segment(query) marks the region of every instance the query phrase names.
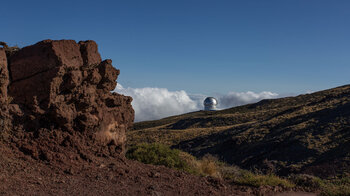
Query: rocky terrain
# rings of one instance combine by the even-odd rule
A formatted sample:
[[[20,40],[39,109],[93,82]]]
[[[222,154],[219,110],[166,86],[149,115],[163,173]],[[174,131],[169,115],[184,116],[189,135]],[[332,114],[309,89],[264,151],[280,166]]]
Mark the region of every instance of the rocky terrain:
[[[153,121],[135,123],[133,130],[127,133],[129,138],[128,145],[143,142],[156,142],[170,145],[174,148],[178,148],[198,157],[210,154],[214,155],[224,162],[236,165],[242,168],[287,176],[293,173],[299,174],[304,173],[326,178],[338,176],[350,176],[350,85],[300,96],[269,100],[263,100],[257,103],[241,106],[219,111],[200,111]]]
[[[124,157],[126,137],[126,132],[132,125],[134,118],[134,112],[131,106],[132,98],[111,92],[115,87],[119,71],[113,67],[111,59],[102,61],[95,41],[84,41],[77,43],[72,40],[45,40],[23,48],[9,47],[4,43],[0,43],[0,100],[1,104],[0,121],[0,195],[245,195],[268,194],[282,190],[271,187],[265,187],[255,188],[230,184],[219,179],[191,175],[178,171],[159,166],[146,165],[135,161],[128,160]]]

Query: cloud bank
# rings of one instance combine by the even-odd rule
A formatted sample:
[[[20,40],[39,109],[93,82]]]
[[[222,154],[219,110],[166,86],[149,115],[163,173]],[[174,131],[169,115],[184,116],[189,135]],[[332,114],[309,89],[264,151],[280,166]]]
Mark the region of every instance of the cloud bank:
[[[198,110],[197,103],[189,97],[185,91],[170,91],[164,88],[123,88],[119,83],[115,91],[123,95],[131,96],[133,99],[132,105],[135,111],[135,121],[139,121],[159,119],[164,117]]]
[[[278,97],[278,94],[266,91],[260,92],[261,93],[256,93],[249,91],[247,92],[229,92],[228,94],[220,96],[218,99],[220,108],[228,108],[232,107],[246,104],[250,103],[254,103],[263,99],[267,99],[276,98]]]
[[[118,93],[133,97],[133,101],[132,104],[135,111],[135,121],[155,120],[169,116],[181,114],[194,111],[203,110],[203,101],[208,96],[200,94],[188,94],[184,91],[170,91],[165,88],[152,88],[148,87],[144,88],[125,88],[121,85],[119,83],[114,91]],[[255,102],[264,99],[274,98],[278,97],[278,94],[266,91],[258,93],[250,92],[230,92],[224,95],[219,95],[215,96],[218,100],[219,103],[218,108],[223,109]]]

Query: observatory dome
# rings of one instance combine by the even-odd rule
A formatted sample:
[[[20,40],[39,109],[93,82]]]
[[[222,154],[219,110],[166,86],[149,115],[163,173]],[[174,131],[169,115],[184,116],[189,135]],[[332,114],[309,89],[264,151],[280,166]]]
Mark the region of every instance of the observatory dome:
[[[215,110],[216,110],[216,106],[218,103],[218,101],[213,97],[207,97],[204,101],[204,110],[208,111]]]

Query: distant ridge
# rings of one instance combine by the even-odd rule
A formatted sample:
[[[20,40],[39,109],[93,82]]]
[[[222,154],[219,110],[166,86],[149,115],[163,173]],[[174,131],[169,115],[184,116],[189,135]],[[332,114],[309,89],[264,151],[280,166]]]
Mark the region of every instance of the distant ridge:
[[[215,155],[222,160],[249,169],[255,168],[267,172],[275,172],[281,175],[292,173],[308,173],[319,176],[331,176],[350,172],[350,84],[340,87],[308,94],[284,98],[263,100],[257,103],[241,106],[219,111],[201,111],[165,118],[160,120],[135,123],[133,130],[128,133],[129,144],[140,142],[159,142],[169,144],[199,157],[209,153]]]

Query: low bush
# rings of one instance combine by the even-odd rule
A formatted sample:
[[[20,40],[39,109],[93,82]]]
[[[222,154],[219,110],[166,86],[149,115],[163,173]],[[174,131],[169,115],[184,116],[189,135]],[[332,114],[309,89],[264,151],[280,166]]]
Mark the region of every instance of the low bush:
[[[234,182],[238,184],[245,185],[253,186],[257,187],[269,185],[267,186],[279,186],[287,188],[291,188],[295,187],[295,184],[286,179],[283,179],[277,176],[272,174],[266,175],[255,174],[251,172],[247,171],[243,171],[241,176],[239,176],[233,179]]]
[[[144,143],[134,146],[130,147],[125,156],[129,159],[136,160],[143,163],[147,164],[160,165],[194,174],[199,175],[206,176],[210,176],[220,178],[220,174],[218,168],[218,163],[217,159],[212,156],[208,155],[199,160],[193,156],[185,152],[176,149],[172,149],[168,146],[162,144],[154,143],[151,144]]]
[[[146,164],[161,165],[163,165],[167,167],[185,171],[188,171],[189,166],[182,158],[181,160],[180,153],[182,151],[175,149],[171,149],[167,146],[162,144],[156,144],[158,143],[149,144],[143,143],[132,147],[127,151],[126,156],[127,158],[139,161]]]

